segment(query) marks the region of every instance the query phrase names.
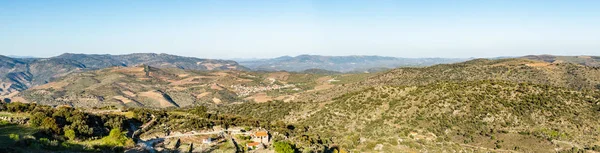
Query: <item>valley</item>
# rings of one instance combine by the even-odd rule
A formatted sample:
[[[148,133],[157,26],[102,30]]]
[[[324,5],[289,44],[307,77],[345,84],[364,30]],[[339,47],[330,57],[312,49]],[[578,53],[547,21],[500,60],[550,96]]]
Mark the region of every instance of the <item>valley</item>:
[[[38,145],[38,149],[63,149],[79,151],[108,151],[111,145],[125,152],[155,151],[160,152],[178,151],[183,152],[280,152],[285,149],[295,152],[541,152],[600,151],[600,123],[595,119],[600,113],[600,69],[585,63],[569,62],[552,62],[525,58],[478,59],[452,64],[441,64],[424,67],[402,67],[375,73],[332,73],[328,71],[311,71],[319,73],[272,71],[226,70],[197,70],[173,67],[156,67],[144,64],[135,66],[116,66],[76,72],[39,85],[31,85],[27,89],[7,95],[1,107],[4,116],[23,117],[27,123],[5,120],[1,128],[13,128],[20,126],[36,129],[28,133],[9,133],[0,136],[1,143],[15,143],[19,146]],[[74,126],[75,138],[69,135],[70,131],[58,130],[54,127],[61,129]],[[58,113],[66,110],[82,113],[77,116]],[[111,144],[101,140],[119,139],[121,143]],[[68,118],[86,116],[84,123]],[[3,149],[27,151],[22,147],[10,147]],[[258,135],[268,136],[262,141]],[[46,140],[64,145],[54,145]]]

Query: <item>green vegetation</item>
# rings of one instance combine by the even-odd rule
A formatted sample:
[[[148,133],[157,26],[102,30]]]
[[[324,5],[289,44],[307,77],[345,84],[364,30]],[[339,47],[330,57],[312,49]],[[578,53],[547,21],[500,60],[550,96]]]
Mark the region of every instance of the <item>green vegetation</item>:
[[[286,142],[275,142],[273,145],[276,153],[294,153],[295,151],[295,150],[292,145]]]
[[[554,139],[580,144],[593,145],[600,132],[600,123],[593,117],[600,114],[597,110],[600,95],[599,91],[579,91],[552,86],[524,83],[514,83],[502,81],[467,81],[465,82],[442,82],[421,86],[395,87],[378,87],[344,95],[315,113],[299,124],[311,127],[309,132],[324,137],[332,137],[335,142],[344,148],[357,149],[373,149],[377,144],[388,145],[394,145],[396,139],[411,140],[423,145],[434,147],[429,141],[448,141],[457,143],[476,144],[489,148],[513,148],[517,147],[524,151],[543,151],[538,149],[545,148]],[[539,147],[533,147],[516,143],[509,143],[508,140],[519,140],[525,140]],[[509,131],[520,132],[532,132],[533,136],[513,134]],[[362,139],[365,143],[357,143],[356,139]],[[388,135],[391,133],[398,133],[398,135]],[[351,136],[359,134],[359,138]],[[350,130],[339,130],[341,128]]]
[[[0,111],[6,111],[3,113],[23,113],[36,112],[29,117],[28,125],[4,124],[0,125],[0,143],[4,144],[0,149],[14,149],[27,152],[28,149],[43,150],[66,150],[81,151],[120,150],[124,147],[131,147],[133,144],[132,140],[121,134],[120,126],[115,126],[115,124],[124,124],[125,120],[121,116],[111,115],[104,115],[100,116],[83,112],[81,110],[67,107],[52,108],[48,106],[33,104],[27,104],[14,102],[9,104],[2,103],[5,109]],[[95,143],[85,144],[86,141],[94,142],[96,138],[109,135],[99,140],[104,143]],[[18,121],[22,118],[13,115],[13,121]],[[109,132],[106,127],[118,127]]]
[[[119,146],[123,147],[124,146],[133,146],[134,144],[133,140],[130,139],[126,137],[126,135],[119,129],[112,129],[109,134],[109,135],[101,139],[100,140],[102,145],[109,146]]]

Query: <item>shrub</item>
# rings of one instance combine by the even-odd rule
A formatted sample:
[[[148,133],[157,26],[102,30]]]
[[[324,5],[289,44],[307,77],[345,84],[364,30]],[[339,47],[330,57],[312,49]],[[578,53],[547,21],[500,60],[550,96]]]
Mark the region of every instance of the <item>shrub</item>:
[[[20,137],[18,134],[9,134],[9,138],[12,140],[17,141],[19,141]]]
[[[280,153],[293,153],[296,151],[294,150],[292,145],[286,142],[275,142],[274,144],[275,152]]]
[[[70,129],[65,129],[64,132],[64,136],[68,138],[70,140],[74,140],[76,138],[76,134],[74,130]]]
[[[130,139],[126,137],[124,133],[122,133],[120,129],[112,129],[109,134],[109,135],[101,139],[101,141],[103,145],[112,146],[130,146],[134,145],[134,142]]]

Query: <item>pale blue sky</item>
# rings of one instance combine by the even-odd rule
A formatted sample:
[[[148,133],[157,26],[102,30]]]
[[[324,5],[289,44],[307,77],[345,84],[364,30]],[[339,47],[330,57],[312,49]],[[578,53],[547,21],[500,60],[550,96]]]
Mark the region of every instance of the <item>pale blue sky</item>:
[[[600,0],[561,0],[485,0],[377,1],[373,0],[355,1],[348,0],[312,1],[248,1],[202,0],[188,1],[174,0],[162,1],[104,0],[94,1],[0,0],[0,55],[26,55],[42,57],[54,56],[67,52],[75,53],[120,54],[145,52],[164,53],[205,58],[261,58],[305,54],[334,55],[375,55],[405,57],[477,57],[516,56],[533,54],[584,55],[600,55]]]

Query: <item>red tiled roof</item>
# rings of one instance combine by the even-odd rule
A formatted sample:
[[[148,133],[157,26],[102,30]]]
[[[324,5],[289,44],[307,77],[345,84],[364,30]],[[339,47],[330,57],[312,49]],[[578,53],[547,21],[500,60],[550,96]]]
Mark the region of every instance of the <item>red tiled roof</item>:
[[[268,136],[268,133],[265,131],[257,131],[259,132],[255,132],[254,135],[258,137],[267,136]]]
[[[261,143],[257,142],[251,142],[253,143],[248,143],[247,146],[257,146]]]

